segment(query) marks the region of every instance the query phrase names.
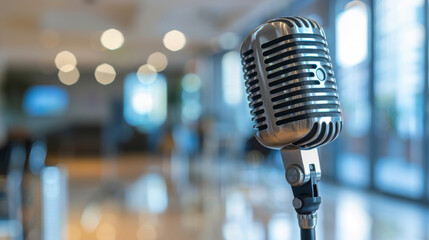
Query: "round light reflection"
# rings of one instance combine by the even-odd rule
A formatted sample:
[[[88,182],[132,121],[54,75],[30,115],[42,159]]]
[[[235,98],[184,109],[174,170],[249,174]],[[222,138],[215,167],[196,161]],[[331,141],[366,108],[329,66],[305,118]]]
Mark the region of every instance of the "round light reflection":
[[[145,64],[145,65],[140,66],[137,72],[137,76],[139,81],[143,83],[149,83],[153,82],[156,78],[157,74],[155,67],[149,64]]]
[[[63,51],[59,53],[58,53],[55,58],[55,64],[58,69],[64,72],[68,72],[72,71],[75,67],[77,63],[76,56],[75,58],[74,54],[68,51]]]
[[[153,105],[154,105],[152,96],[148,93],[139,93],[135,95],[134,96],[132,100],[132,106],[137,113],[140,114],[146,114],[152,111]]]
[[[226,32],[220,36],[218,40],[219,44],[220,47],[225,50],[228,50],[236,48],[239,44],[239,38],[237,35],[237,34],[230,32]]]
[[[122,33],[119,30],[112,28],[103,32],[100,39],[102,45],[106,48],[110,50],[115,50],[119,48],[123,45],[124,41],[124,37]]]
[[[199,76],[193,73],[189,73],[185,75],[182,80],[182,88],[187,92],[196,92],[200,89],[201,85],[201,80]]]
[[[116,76],[116,73],[114,68],[110,65],[106,63],[104,63],[97,66],[97,68],[95,70],[95,74],[94,74],[96,79],[100,84],[107,85],[113,82]]]
[[[113,225],[106,223],[101,225],[100,225],[96,233],[97,240],[116,240],[116,230]]]
[[[75,84],[78,80],[80,76],[79,72],[77,68],[73,68],[71,71],[65,72],[61,70],[58,73],[58,77],[61,82],[66,85],[71,85]]]
[[[181,32],[177,30],[173,30],[167,33],[166,33],[163,39],[164,46],[168,49],[172,51],[178,51],[182,49],[185,45],[186,43],[186,39],[185,35]]]
[[[147,63],[151,65],[155,68],[157,72],[163,71],[167,66],[168,62],[167,58],[163,53],[159,52],[155,52],[150,55],[147,60]]]

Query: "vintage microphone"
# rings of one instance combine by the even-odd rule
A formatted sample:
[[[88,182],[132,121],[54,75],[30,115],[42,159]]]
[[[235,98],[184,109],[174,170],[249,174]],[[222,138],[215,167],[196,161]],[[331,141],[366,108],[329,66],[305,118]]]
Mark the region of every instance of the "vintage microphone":
[[[256,132],[255,136],[261,144],[269,148],[281,150],[287,181],[292,187],[294,196],[293,205],[298,215],[299,225],[301,229],[301,240],[315,240],[315,227],[317,223],[317,211],[321,202],[317,186],[321,176],[321,171],[316,147],[326,144],[334,140],[339,136],[342,126],[342,121],[339,98],[324,30],[319,24],[312,20],[302,17],[283,17],[266,22],[252,31],[244,40],[241,47],[241,53],[246,89]]]

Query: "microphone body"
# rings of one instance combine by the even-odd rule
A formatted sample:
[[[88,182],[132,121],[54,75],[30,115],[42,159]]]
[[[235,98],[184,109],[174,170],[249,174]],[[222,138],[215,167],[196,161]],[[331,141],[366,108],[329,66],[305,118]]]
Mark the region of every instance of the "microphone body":
[[[297,213],[303,239],[315,239],[314,231],[317,221],[317,211],[321,202],[318,192],[317,184],[321,176],[320,164],[316,147],[322,146],[336,139],[340,134],[342,127],[342,121],[339,97],[324,30],[319,24],[312,20],[302,17],[283,17],[266,22],[255,29],[244,40],[241,47],[241,53],[245,84],[255,130],[255,136],[261,144],[269,148],[281,150],[287,181],[292,187],[294,196],[293,205]]]
[[[342,120],[337,88],[324,30],[315,21],[301,17],[286,17],[272,20],[258,27],[247,36],[242,45],[241,52],[246,89],[257,138],[262,145],[274,149],[309,149],[321,146],[332,141],[337,138],[341,130]]]

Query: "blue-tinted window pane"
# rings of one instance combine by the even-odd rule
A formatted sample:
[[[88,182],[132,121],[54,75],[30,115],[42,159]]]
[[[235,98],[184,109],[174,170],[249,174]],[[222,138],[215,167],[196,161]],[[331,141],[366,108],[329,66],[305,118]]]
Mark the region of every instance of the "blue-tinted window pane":
[[[424,80],[423,76],[424,68],[424,49],[423,0],[402,1],[398,0],[376,0],[375,5],[375,58],[375,76],[376,112],[377,156],[375,167],[375,183],[377,188],[385,191],[410,197],[420,197],[423,190],[422,150],[423,130],[423,92]]]
[[[167,111],[167,85],[165,77],[159,73],[155,76],[131,73],[126,78],[124,84],[124,118],[129,125],[134,126],[138,129],[144,132],[149,132],[155,130],[165,122]]]
[[[369,10],[367,5],[362,2],[353,1],[341,8],[345,9],[336,17],[336,56],[338,69],[337,76],[343,112],[344,126],[340,141],[341,139],[342,150],[339,155],[337,173],[340,181],[359,186],[368,186],[370,178],[368,151],[370,120],[369,85],[369,80],[368,41],[368,22]]]
[[[225,105],[226,106],[221,108],[222,114],[226,114],[226,111],[230,111],[228,114],[229,123],[233,123],[232,125],[234,130],[245,136],[252,134],[252,125],[249,104],[247,97],[242,70],[241,59],[239,52],[235,51],[231,51],[224,54],[221,61],[222,85],[222,94]]]

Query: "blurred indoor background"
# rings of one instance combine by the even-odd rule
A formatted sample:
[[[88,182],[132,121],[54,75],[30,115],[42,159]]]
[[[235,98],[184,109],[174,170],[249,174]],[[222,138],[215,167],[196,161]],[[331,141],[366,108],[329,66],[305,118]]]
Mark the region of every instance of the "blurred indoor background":
[[[340,139],[319,149],[322,172],[321,190],[322,204],[317,232],[319,240],[429,240],[429,75],[428,0],[234,0],[91,0],[59,1],[55,0],[11,1],[2,0],[0,12],[0,239],[87,240],[291,240],[299,238],[299,229],[292,203],[292,192],[284,177],[284,168],[278,151],[271,151],[261,146],[254,137],[242,73],[239,51],[240,43],[251,30],[269,19],[288,15],[308,17],[320,23],[326,31],[343,107],[344,126]]]

